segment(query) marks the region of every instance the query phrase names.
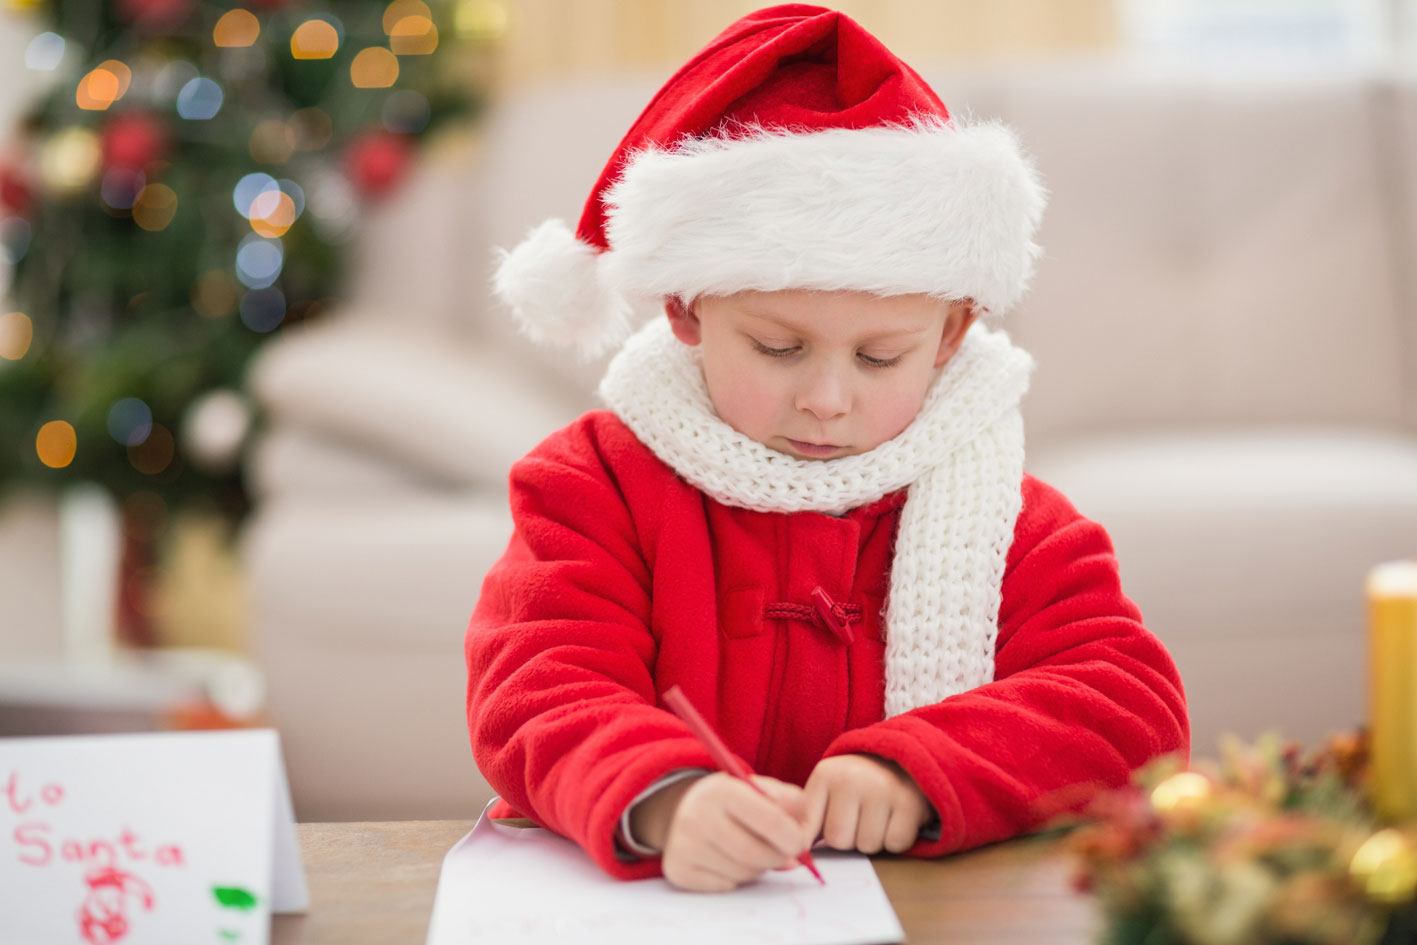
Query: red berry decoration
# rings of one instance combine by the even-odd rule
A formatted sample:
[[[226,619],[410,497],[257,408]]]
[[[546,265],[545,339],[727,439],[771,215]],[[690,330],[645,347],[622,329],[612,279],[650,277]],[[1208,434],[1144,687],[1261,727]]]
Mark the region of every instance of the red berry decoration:
[[[138,28],[149,31],[159,31],[172,28],[182,24],[193,10],[193,0],[118,0],[117,11],[120,18]]]
[[[346,154],[345,163],[347,175],[359,191],[369,197],[379,197],[391,190],[403,176],[411,156],[411,147],[406,136],[382,131],[364,133],[353,140]]]
[[[33,203],[33,189],[28,181],[15,166],[8,165],[0,165],[0,207],[21,215],[27,213]]]
[[[119,167],[140,170],[166,155],[168,148],[168,130],[163,121],[148,112],[126,112],[114,116],[104,127],[101,136],[104,169]]]

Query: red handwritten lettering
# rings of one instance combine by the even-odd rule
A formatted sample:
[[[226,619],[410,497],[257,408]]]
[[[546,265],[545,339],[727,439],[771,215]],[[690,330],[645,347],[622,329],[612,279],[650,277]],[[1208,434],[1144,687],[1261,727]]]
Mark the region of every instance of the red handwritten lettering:
[[[117,868],[121,865],[143,862],[151,858],[157,866],[185,868],[185,856],[179,844],[164,844],[153,847],[151,855],[138,833],[130,827],[124,826],[115,839],[96,837],[86,839],[73,837],[55,838],[49,822],[33,821],[15,827],[13,835],[21,863],[34,866],[47,866],[56,862],[79,863],[96,867]]]
[[[136,860],[144,859],[146,855],[138,843],[138,836],[128,827],[124,825],[118,841],[122,846],[125,854],[129,859]]]
[[[27,865],[44,866],[51,861],[53,851],[43,834],[47,833],[49,828],[46,823],[25,823],[16,827],[14,833],[14,840],[19,847],[34,847],[36,850],[22,850],[19,861]]]
[[[19,797],[18,778],[18,772],[11,772],[7,782],[5,792],[6,798],[13,813],[22,814],[31,806],[31,802],[23,800]]]
[[[33,805],[35,798],[21,790],[18,771],[11,771],[4,787],[4,797],[12,813],[23,814]],[[43,785],[39,793],[39,799],[45,804],[52,807],[63,801],[65,790],[60,784],[50,782]]]

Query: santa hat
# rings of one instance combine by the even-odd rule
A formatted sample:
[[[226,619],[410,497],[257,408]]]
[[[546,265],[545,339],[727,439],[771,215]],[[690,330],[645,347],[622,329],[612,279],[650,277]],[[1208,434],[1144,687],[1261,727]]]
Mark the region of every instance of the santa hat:
[[[919,76],[851,18],[820,7],[792,3],[757,11],[736,21],[669,79],[632,126],[600,174],[574,233],[559,219],[547,220],[501,260],[493,286],[534,340],[576,347],[589,358],[624,339],[639,314],[662,311],[662,297],[789,289],[858,290],[883,295],[922,293],[945,299],[971,298],[985,310],[1002,315],[1025,290],[1039,249],[1032,239],[1047,198],[1014,133],[998,123],[961,123]]]

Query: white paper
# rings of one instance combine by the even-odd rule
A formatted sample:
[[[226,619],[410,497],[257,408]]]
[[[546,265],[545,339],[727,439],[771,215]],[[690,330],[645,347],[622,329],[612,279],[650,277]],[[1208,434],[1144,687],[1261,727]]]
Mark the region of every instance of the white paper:
[[[470,945],[488,942],[515,942],[519,945],[635,945],[639,943],[686,945],[756,945],[867,945],[903,941],[903,931],[867,857],[861,855],[814,850],[813,857],[827,884],[821,887],[805,868],[769,873],[755,882],[725,894],[684,893],[661,879],[626,881],[610,878],[575,844],[545,829],[508,827],[491,822],[484,813],[471,832],[446,854],[440,876],[426,945]]]
[[[0,739],[0,918],[0,941],[61,945],[140,945],[177,942],[222,945],[266,945],[271,911],[302,911],[308,903],[278,739],[274,730],[239,731]]]

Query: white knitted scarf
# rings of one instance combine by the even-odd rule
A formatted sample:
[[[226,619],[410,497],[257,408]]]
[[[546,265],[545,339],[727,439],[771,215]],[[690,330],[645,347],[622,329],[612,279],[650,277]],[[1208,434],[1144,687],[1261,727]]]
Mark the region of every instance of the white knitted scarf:
[[[652,452],[688,482],[722,504],[766,512],[817,511],[837,516],[908,486],[895,543],[886,608],[886,715],[894,716],[992,681],[1003,572],[1022,501],[1023,427],[1018,405],[1028,386],[1033,360],[1004,335],[974,324],[957,352],[932,381],[919,414],[902,433],[868,452],[830,460],[802,460],[771,449],[739,433],[718,417],[708,396],[698,349],[679,342],[662,316],[631,337],[610,364],[598,392],[605,402]]]

